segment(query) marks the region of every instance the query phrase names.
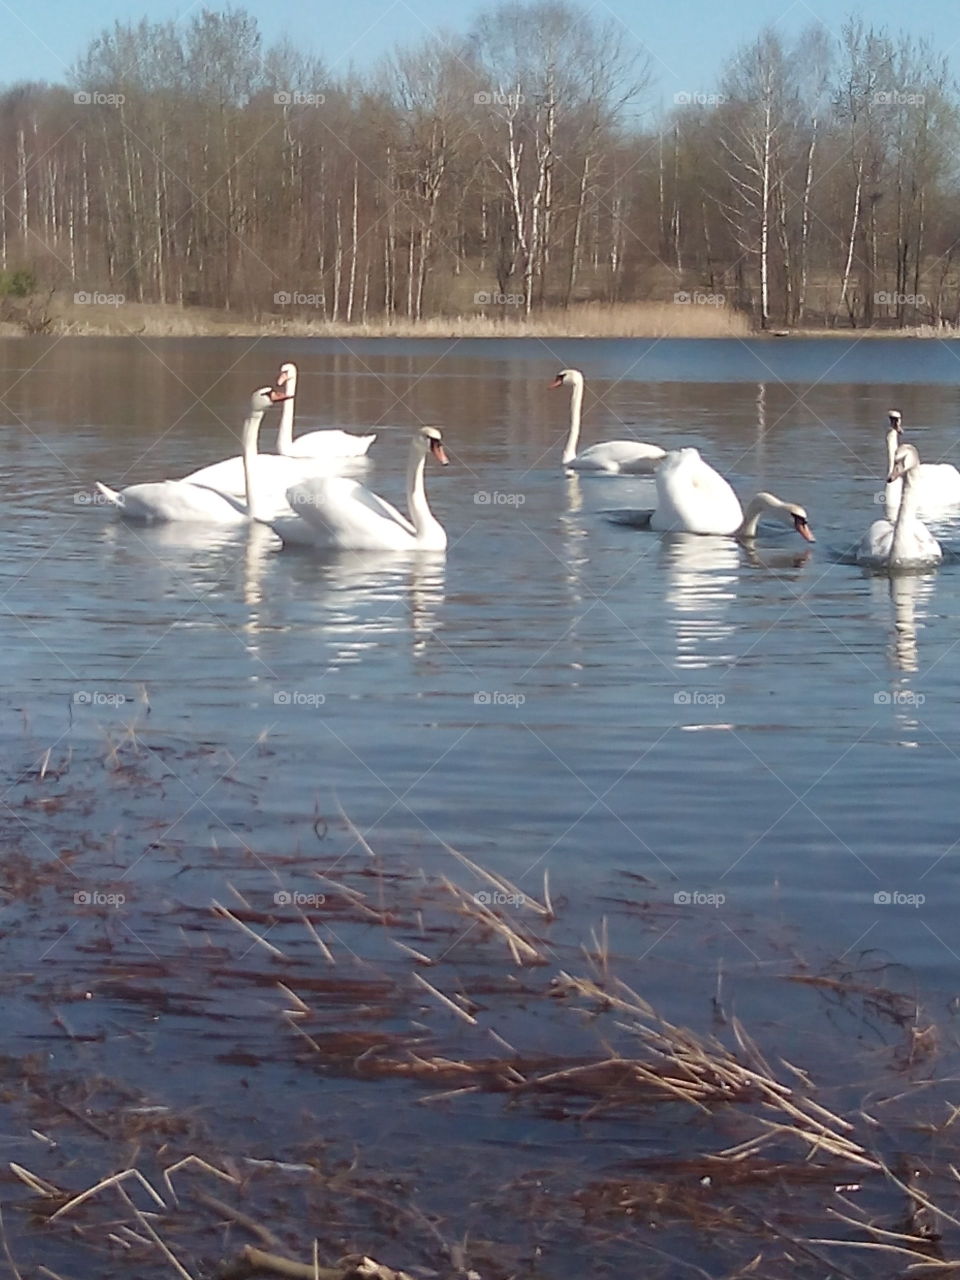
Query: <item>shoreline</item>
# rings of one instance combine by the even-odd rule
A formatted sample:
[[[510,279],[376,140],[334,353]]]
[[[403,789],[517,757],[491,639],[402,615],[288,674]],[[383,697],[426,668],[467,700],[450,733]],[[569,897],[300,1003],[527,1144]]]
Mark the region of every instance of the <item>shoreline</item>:
[[[37,311],[33,302],[0,320],[0,337],[108,337],[402,339],[444,339],[637,340],[720,339],[745,341],[831,339],[915,339],[960,340],[960,329],[926,324],[904,328],[843,329],[820,327],[754,329],[745,315],[730,309],[652,302],[621,304],[582,303],[568,309],[547,310],[526,318],[471,313],[429,318],[417,321],[397,319],[347,323],[271,315],[261,319],[206,309],[125,302],[113,305],[58,304]]]

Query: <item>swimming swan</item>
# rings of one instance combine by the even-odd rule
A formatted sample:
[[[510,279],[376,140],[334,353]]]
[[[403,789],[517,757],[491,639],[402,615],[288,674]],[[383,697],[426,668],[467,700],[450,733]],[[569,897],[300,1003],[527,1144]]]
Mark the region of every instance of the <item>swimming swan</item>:
[[[296,460],[275,459],[287,465],[286,478],[275,472],[271,484],[267,484],[258,465],[257,443],[260,424],[267,409],[283,400],[283,391],[277,388],[263,387],[253,393],[243,429],[243,464],[245,475],[245,495],[243,499],[208,486],[186,480],[169,480],[131,485],[118,492],[97,481],[97,488],[125,517],[145,521],[199,521],[221,524],[242,524],[251,519],[267,520],[290,511],[284,493],[296,477]]]
[[[277,383],[289,398],[283,405],[276,443],[277,453],[283,456],[306,458],[353,458],[365,456],[377,434],[357,435],[335,428],[312,431],[293,439],[294,405],[298,372],[296,365],[290,361],[281,365]]]
[[[857,562],[868,567],[895,569],[932,566],[940,563],[943,555],[940,545],[916,514],[918,504],[918,480],[922,467],[916,447],[902,443],[896,450],[887,482],[902,481],[902,495],[895,524],[887,519],[877,520],[871,525],[860,544],[857,553]]]
[[[657,505],[655,511],[628,511],[608,513],[614,522],[661,531],[727,536],[750,541],[756,537],[759,520],[765,516],[790,526],[808,542],[815,542],[805,509],[797,504],[785,502],[768,492],[759,492],[749,503],[745,514],[732,487],[716,470],[703,461],[697,448],[687,447],[668,453],[656,473]]]
[[[666,452],[660,447],[635,441],[620,440],[592,445],[577,454],[581,423],[581,413],[584,384],[583,373],[574,369],[566,369],[559,372],[551,384],[552,388],[567,386],[572,388],[570,406],[570,426],[562,458],[562,465],[571,470],[644,475],[652,475]]]
[[[425,460],[429,452],[442,466],[448,463],[439,428],[425,426],[414,433],[408,457],[407,476],[407,504],[409,519],[356,480],[341,476],[315,477],[292,486],[287,493],[287,500],[296,515],[271,522],[274,529],[285,543],[313,546],[330,549],[371,550],[444,550],[447,544],[446,533],[429,508],[424,487]]]
[[[960,503],[960,471],[950,463],[920,463],[917,477],[914,481],[917,498],[917,506],[929,510]],[[885,435],[887,455],[887,477],[893,472],[896,451],[903,442],[902,414],[895,409],[888,412],[889,425]],[[885,488],[885,507],[888,520],[893,521],[900,506],[902,486],[902,480],[888,481]]]
[[[284,397],[276,443],[277,454],[258,454],[256,465],[266,485],[292,484],[297,479],[325,472],[328,466],[335,467],[339,462],[362,459],[375,439],[375,435],[356,436],[337,429],[310,432],[294,440],[292,435],[297,378],[297,367],[289,361],[281,365],[276,386],[283,389]],[[184,477],[185,481],[206,486],[245,499],[246,481],[243,457],[235,456],[203,467]],[[301,465],[299,475],[277,458],[300,458]]]

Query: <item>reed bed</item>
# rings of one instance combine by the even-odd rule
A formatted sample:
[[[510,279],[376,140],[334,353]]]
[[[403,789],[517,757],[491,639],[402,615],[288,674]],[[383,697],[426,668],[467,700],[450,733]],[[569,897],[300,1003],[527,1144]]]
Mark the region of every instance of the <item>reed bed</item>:
[[[119,335],[199,337],[203,336],[373,338],[458,338],[523,337],[664,338],[673,337],[722,338],[750,336],[752,328],[749,318],[729,307],[652,301],[629,303],[585,303],[543,310],[525,318],[517,307],[491,305],[474,312],[429,317],[421,320],[395,319],[360,320],[350,323],[326,321],[307,314],[268,314],[255,317],[169,306],[128,303],[115,307],[94,307],[62,304],[50,312],[49,332],[80,336]]]

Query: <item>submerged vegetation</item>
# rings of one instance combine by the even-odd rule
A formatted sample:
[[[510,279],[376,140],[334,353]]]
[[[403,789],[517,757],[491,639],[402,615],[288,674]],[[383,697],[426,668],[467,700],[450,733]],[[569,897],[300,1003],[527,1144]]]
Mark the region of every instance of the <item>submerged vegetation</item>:
[[[563,885],[517,885],[454,849],[374,848],[338,807],[294,815],[284,847],[264,848],[252,835],[203,849],[170,826],[170,789],[180,771],[245,798],[241,811],[255,818],[272,751],[266,741],[244,770],[219,752],[150,737],[142,717],[106,741],[32,752],[8,783],[7,849],[0,884],[7,906],[3,943],[8,1015],[0,1094],[6,1143],[2,1241],[11,1265],[42,1275],[257,1276],[562,1280],[643,1272],[651,1276],[933,1276],[960,1268],[955,1119],[956,1042],[949,1018],[939,1027],[889,959],[867,952],[843,966],[804,959],[798,939],[735,917],[722,925],[749,938],[750,963],[690,966],[690,929],[704,958],[720,925],[628,872],[618,893],[596,902],[597,926],[581,940],[567,922]],[[646,995],[681,967],[694,994],[684,1025]],[[793,1016],[749,1028],[743,1010],[758,985]],[[138,835],[106,835],[118,805]],[[645,943],[620,955],[611,939],[626,934]],[[680,927],[687,941],[672,951],[671,934]]]

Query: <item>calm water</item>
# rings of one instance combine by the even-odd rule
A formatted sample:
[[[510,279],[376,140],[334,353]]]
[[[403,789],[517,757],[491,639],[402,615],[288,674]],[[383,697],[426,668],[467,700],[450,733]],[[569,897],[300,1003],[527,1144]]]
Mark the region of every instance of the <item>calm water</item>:
[[[170,892],[184,849],[205,869],[192,890],[200,907],[226,894],[245,844],[283,857],[307,846],[312,815],[343,809],[384,856],[430,857],[447,842],[537,893],[545,870],[578,930],[596,923],[628,872],[647,878],[646,898],[673,906],[676,893],[723,895],[721,907],[684,903],[662,936],[611,920],[611,949],[637,963],[652,950],[679,966],[675,988],[659,969],[643,993],[678,1019],[705,1002],[719,961],[750,967],[761,934],[788,926],[821,959],[882,952],[939,1002],[957,988],[960,565],[891,582],[836,560],[876,516],[886,410],[896,406],[924,458],[960,461],[960,344],[933,342],[511,342],[70,340],[2,343],[2,727],[9,784],[47,748],[106,751],[135,720],[138,741],[168,767],[164,806],[147,824],[124,795],[97,799],[98,840],[142,905]],[[113,484],[174,476],[229,453],[250,390],[272,379],[282,358],[299,363],[298,426],[378,427],[370,484],[399,501],[409,425],[441,423],[453,465],[427,472],[430,501],[451,535],[447,557],[408,562],[350,555],[326,560],[281,549],[271,533],[126,526],[106,510],[77,501],[99,478]],[[806,505],[818,540],[811,550],[788,531],[765,530],[754,553],[724,539],[662,537],[605,523],[602,508],[653,505],[649,480],[565,478],[558,465],[569,400],[547,382],[568,364],[587,375],[584,443],[631,434],[667,446],[696,444],[746,498],[761,487]],[[56,856],[39,823],[17,833],[41,860]],[[924,896],[922,906],[874,901],[882,893]],[[960,547],[960,526],[936,525],[944,544]],[[219,763],[195,778],[191,752]],[[163,947],[162,911],[149,947]],[[276,881],[263,869],[264,902]],[[700,952],[708,912],[711,946]]]

